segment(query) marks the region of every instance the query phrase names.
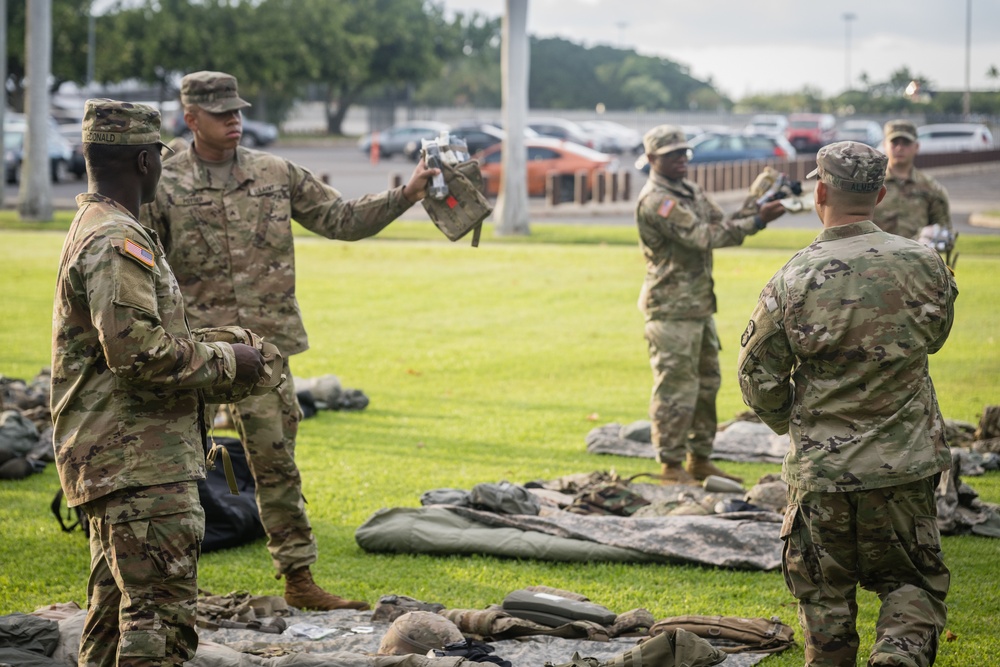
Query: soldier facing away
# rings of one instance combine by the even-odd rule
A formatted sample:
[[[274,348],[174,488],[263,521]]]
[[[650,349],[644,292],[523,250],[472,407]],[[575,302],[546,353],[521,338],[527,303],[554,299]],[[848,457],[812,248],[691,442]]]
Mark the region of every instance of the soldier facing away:
[[[293,606],[309,609],[368,608],[366,602],[344,599],[326,592],[314,582],[310,567],[318,558],[318,548],[304,506],[301,477],[293,455],[301,414],[287,360],[309,348],[295,291],[294,249],[291,219],[327,238],[354,241],[376,234],[425,196],[428,180],[440,171],[418,164],[406,185],[349,201],[304,168],[283,158],[239,146],[242,129],[241,110],[251,105],[239,97],[236,77],[220,72],[202,71],[185,75],[180,85],[185,122],[194,135],[191,147],[167,160],[155,201],[142,209],[142,223],[159,233],[170,264],[178,278],[192,327],[209,327],[231,322],[249,328],[274,343],[284,354],[286,381],[278,391],[265,396],[252,396],[230,407],[256,484],[256,497],[274,567],[285,580],[285,599]]]
[[[928,357],[943,347],[952,326],[957,289],[952,273],[932,248],[881,230],[871,221],[877,202],[884,196],[885,156],[864,144],[842,141],[819,150],[815,208],[825,228],[813,242],[790,259],[767,283],[740,343],[739,379],[744,400],[775,433],[790,435],[790,450],[784,459],[782,476],[790,487],[782,532],[785,583],[799,602],[799,617],[804,633],[807,666],[854,666],[858,649],[856,586],[876,592],[882,604],[868,665],[933,665],[945,619],[949,572],[942,559],[934,493],[941,472],[951,467],[943,420],[928,370]]]
[[[886,195],[875,209],[874,222],[880,229],[914,240],[918,239],[923,228],[932,225],[938,225],[950,233],[954,232],[949,210],[949,202],[946,190],[934,178],[913,166],[920,148],[915,124],[907,120],[894,120],[886,123],[884,129],[885,136],[884,141],[888,163],[885,181]]]
[[[195,342],[186,324],[180,292],[155,236],[137,222],[141,202],[152,200],[161,170],[159,112],[147,106],[103,99],[87,100],[83,124],[83,146],[89,176],[88,193],[77,196],[79,209],[64,242],[54,300],[51,403],[57,469],[69,506],[82,506],[90,524],[91,573],[88,583],[88,610],[79,651],[80,667],[155,667],[179,665],[193,657],[198,643],[195,628],[198,560],[205,522],[195,481],[204,477],[203,423],[198,390],[223,390],[260,380],[264,367],[260,352],[246,345]]]
[[[644,135],[645,152],[651,168],[649,178],[639,195],[636,211],[640,247],[646,260],[646,274],[638,305],[645,317],[645,332],[654,379],[650,409],[652,445],[661,464],[663,483],[688,483],[714,475],[742,481],[720,469],[709,461],[717,428],[716,397],[720,387],[719,344],[713,317],[717,309],[712,276],[713,248],[740,245],[746,237],[757,232],[786,211],[780,201],[767,202],[758,209],[745,208],[729,219],[698,185],[685,178],[691,149],[681,128],[662,124]]]

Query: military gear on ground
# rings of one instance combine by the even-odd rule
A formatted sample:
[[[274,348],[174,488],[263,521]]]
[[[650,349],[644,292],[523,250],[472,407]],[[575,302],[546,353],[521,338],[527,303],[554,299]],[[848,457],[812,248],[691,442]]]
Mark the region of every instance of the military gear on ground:
[[[347,599],[328,593],[316,584],[309,568],[305,567],[289,572],[285,574],[285,585],[284,598],[288,604],[299,609],[324,611],[338,609],[350,609],[365,610],[370,608],[366,602]]]
[[[255,499],[255,485],[242,444],[238,439],[227,437],[213,437],[213,446],[223,448],[228,452],[237,494],[232,493],[225,471],[216,467],[208,471],[205,479],[198,481],[198,491],[201,504],[205,512],[206,527],[202,547],[203,553],[230,548],[255,541],[265,534]]]
[[[221,391],[205,391],[205,399],[210,403],[235,403],[251,395],[264,395],[280,386],[287,379],[282,372],[283,356],[276,346],[250,330],[237,326],[223,326],[194,329],[191,333],[194,339],[203,342],[221,342],[247,345],[256,349],[261,353],[264,363],[264,374],[257,383],[239,385],[235,383],[229,388]]]
[[[703,481],[710,476],[716,476],[742,483],[743,479],[737,476],[729,474],[725,472],[713,464],[708,457],[699,456],[688,452],[685,465],[685,469],[696,481]]]
[[[710,667],[726,660],[726,654],[703,639],[682,629],[678,629],[659,634],[644,641],[610,660],[604,661],[591,657],[582,656],[576,651],[569,662],[557,664],[546,662],[544,667]]]
[[[372,622],[382,622],[391,623],[401,616],[412,611],[426,611],[436,613],[444,610],[445,606],[441,604],[424,602],[408,596],[392,594],[393,595],[384,595],[379,598],[371,617]]]
[[[290,611],[286,602],[283,598],[275,596],[253,596],[247,591],[238,591],[223,595],[213,595],[202,591],[197,601],[197,625],[208,630],[224,628],[253,630],[266,633],[281,634],[286,629],[287,624],[283,617],[289,615]]]
[[[618,617],[615,613],[602,606],[592,602],[577,600],[548,593],[523,590],[510,592],[503,600],[502,609],[513,616],[530,620],[551,627],[556,627],[579,620],[586,620],[606,626],[612,625]]]
[[[685,469],[681,463],[677,462],[665,462],[661,464],[661,484],[667,485],[674,484],[694,484],[695,480]]]
[[[471,491],[470,501],[474,508],[507,514],[519,514],[538,515],[540,510],[540,504],[537,498],[529,491],[523,487],[502,480],[499,484],[483,483],[475,485]]]
[[[426,197],[421,201],[425,210],[438,229],[451,241],[456,241],[466,235],[469,231],[473,231],[472,246],[478,245],[482,222],[494,211],[483,194],[483,181],[478,161],[468,160],[454,165],[445,163],[441,164],[442,174],[447,185],[448,193],[442,200]]]
[[[778,617],[764,618],[747,618],[730,616],[686,615],[661,619],[650,628],[650,636],[656,636],[662,633],[677,630],[687,631],[709,641],[715,646],[728,653],[754,652],[759,653],[775,653],[783,651],[794,644],[794,629],[782,622]]]
[[[233,76],[222,72],[206,71],[199,71],[185,75],[181,81],[181,103],[185,106],[194,105],[212,113],[219,113],[251,107],[250,103],[239,97],[238,92],[237,79]]]
[[[443,616],[433,612],[423,611],[413,611],[405,614],[393,621],[378,648],[378,655],[401,655],[411,653],[425,655],[436,649],[442,649],[447,645],[463,641],[465,637],[454,623]]]
[[[703,487],[706,491],[715,492],[734,493],[732,492],[740,493],[744,491],[742,483],[730,478],[717,475],[708,475],[703,482]]]
[[[434,657],[451,656],[461,656],[470,662],[495,664],[503,667],[513,667],[512,663],[497,656],[494,647],[486,643],[469,639],[464,639],[461,641],[446,645],[443,649],[436,649],[431,653]]]
[[[623,516],[630,516],[643,507],[649,505],[649,501],[637,493],[627,488],[627,482],[623,483],[617,482],[590,488],[575,496],[571,504],[564,510],[569,512],[585,514],[603,514]]]

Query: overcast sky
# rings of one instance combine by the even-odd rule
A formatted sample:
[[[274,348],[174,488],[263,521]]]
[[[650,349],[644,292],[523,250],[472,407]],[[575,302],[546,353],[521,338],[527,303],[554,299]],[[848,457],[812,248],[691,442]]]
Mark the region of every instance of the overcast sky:
[[[758,92],[795,91],[808,84],[832,95],[844,90],[847,71],[847,26],[850,26],[850,75],[855,87],[863,71],[874,81],[882,81],[902,66],[929,79],[937,89],[964,90],[966,74],[966,0],[847,0],[830,4],[800,0],[689,0],[528,0],[528,32],[539,37],[557,36],[590,46],[603,44],[633,49],[644,55],[662,56],[688,65],[695,77],[712,80],[723,93],[735,98]],[[1000,89],[1000,81],[985,76],[991,64],[1000,68],[1000,0],[972,0],[970,85],[974,89]],[[502,16],[505,0],[439,0],[448,11],[478,11],[489,16]],[[844,14],[854,14],[854,20],[844,20]]]

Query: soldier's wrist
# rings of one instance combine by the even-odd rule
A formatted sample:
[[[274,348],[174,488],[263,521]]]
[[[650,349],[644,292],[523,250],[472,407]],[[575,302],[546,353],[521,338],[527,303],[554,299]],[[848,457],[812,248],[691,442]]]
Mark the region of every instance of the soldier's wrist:
[[[764,229],[766,225],[763,219],[759,213],[756,213],[753,217],[754,226],[758,231]]]

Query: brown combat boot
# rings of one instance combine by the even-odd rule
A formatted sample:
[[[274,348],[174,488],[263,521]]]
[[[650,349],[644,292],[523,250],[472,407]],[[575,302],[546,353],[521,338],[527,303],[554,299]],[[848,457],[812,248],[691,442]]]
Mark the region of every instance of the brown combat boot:
[[[685,469],[695,480],[702,481],[710,476],[718,476],[742,483],[743,479],[725,472],[713,464],[708,458],[697,456],[689,452],[687,458]]]
[[[661,485],[684,484],[694,484],[694,479],[685,470],[681,463],[675,462],[673,463],[663,463],[661,474]]]
[[[366,602],[346,599],[331,594],[322,589],[314,581],[308,566],[285,574],[285,586],[284,599],[290,605],[299,609],[323,611],[338,609],[349,609],[366,610],[371,608]]]

